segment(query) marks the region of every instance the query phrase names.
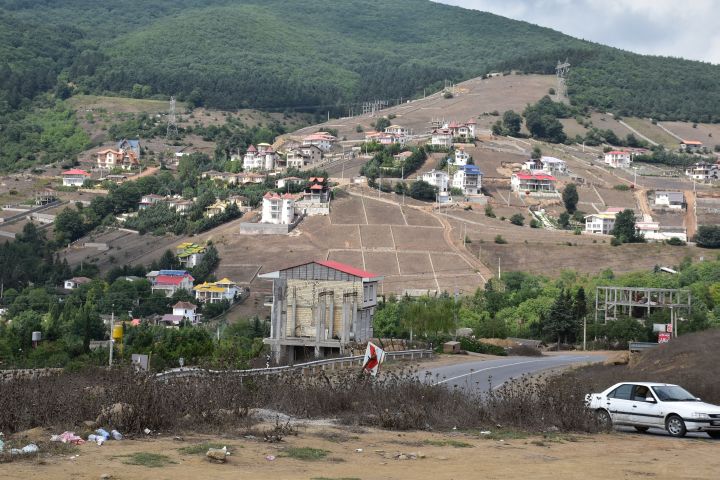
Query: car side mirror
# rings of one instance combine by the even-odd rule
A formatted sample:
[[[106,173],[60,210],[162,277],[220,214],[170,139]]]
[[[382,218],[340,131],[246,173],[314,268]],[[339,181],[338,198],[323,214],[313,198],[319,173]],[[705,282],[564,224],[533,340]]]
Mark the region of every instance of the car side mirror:
[[[651,396],[647,396],[645,399],[646,402],[652,403],[656,403],[656,400]]]

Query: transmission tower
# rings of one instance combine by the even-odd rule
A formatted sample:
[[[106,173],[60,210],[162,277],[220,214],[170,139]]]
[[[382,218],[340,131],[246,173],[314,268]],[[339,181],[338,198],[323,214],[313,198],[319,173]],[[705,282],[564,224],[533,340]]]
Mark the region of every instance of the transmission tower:
[[[176,113],[176,101],[174,96],[171,96],[170,103],[170,107],[168,115],[168,119],[167,128],[166,138],[171,138],[175,139],[179,136],[177,124]]]
[[[558,81],[557,89],[556,93],[558,101],[559,100],[567,96],[566,85],[566,79],[570,69],[570,64],[566,58],[565,62],[558,61],[556,68],[557,81]]]

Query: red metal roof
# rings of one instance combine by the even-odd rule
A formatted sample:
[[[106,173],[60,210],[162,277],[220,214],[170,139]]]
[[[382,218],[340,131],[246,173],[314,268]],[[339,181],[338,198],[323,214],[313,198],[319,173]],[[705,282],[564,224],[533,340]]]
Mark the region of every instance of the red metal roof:
[[[193,277],[189,275],[183,276],[157,275],[155,284],[168,285],[179,285],[185,278],[189,278],[191,282],[194,280]]]
[[[629,152],[623,151],[611,151],[607,153],[613,155],[622,155],[629,154]]]
[[[79,169],[71,169],[61,173],[63,174],[61,175],[80,175],[89,176],[91,175],[87,172],[83,170]]]
[[[517,178],[523,180],[543,180],[556,181],[556,178],[550,175],[542,174],[529,174],[520,173],[516,174]]]
[[[374,278],[379,276],[364,270],[353,267],[349,265],[334,261],[328,261],[315,261],[317,264],[349,274],[355,276],[363,278]]]
[[[702,142],[694,140],[683,140],[682,143],[692,145],[702,145]]]

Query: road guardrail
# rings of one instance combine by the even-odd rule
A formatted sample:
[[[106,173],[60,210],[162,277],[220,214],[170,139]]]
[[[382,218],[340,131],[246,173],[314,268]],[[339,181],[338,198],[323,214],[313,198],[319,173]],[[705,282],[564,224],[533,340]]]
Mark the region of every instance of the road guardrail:
[[[166,379],[190,376],[206,376],[232,374],[242,376],[265,376],[295,371],[299,372],[304,375],[326,370],[334,370],[342,368],[361,365],[364,359],[364,355],[356,355],[358,356],[341,357],[325,359],[285,366],[239,370],[221,370],[205,369],[197,367],[175,368],[155,374],[157,379]],[[386,352],[386,360],[410,359],[410,360],[433,357],[434,351],[419,349],[390,352]]]
[[[659,343],[649,342],[629,342],[629,348],[630,352],[638,352],[658,347]]]

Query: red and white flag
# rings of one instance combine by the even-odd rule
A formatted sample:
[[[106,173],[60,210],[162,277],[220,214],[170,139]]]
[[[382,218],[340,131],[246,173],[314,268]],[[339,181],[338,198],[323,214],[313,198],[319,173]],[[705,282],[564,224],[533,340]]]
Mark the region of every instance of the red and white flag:
[[[363,367],[363,371],[368,371],[371,375],[376,376],[378,372],[379,366],[384,360],[386,355],[385,351],[370,342],[368,342],[364,358]]]

